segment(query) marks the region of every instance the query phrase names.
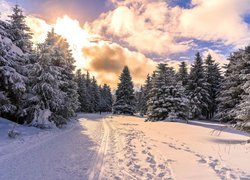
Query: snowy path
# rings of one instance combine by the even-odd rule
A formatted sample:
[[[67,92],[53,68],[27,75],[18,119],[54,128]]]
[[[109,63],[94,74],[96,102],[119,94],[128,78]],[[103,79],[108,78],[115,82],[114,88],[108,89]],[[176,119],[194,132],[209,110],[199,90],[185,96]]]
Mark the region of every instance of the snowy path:
[[[79,121],[70,128],[63,130],[59,130],[42,133],[6,144],[0,146],[0,179],[22,180],[63,179],[82,180],[89,179],[93,180],[104,179],[156,179],[234,179],[250,179],[250,169],[249,165],[250,155],[250,145],[241,143],[250,137],[232,131],[220,133],[220,137],[212,130],[220,125],[206,123],[202,124],[193,122],[192,125],[180,123],[156,122],[157,123],[144,122],[144,119],[130,116],[119,116],[82,114],[84,115],[79,116]]]

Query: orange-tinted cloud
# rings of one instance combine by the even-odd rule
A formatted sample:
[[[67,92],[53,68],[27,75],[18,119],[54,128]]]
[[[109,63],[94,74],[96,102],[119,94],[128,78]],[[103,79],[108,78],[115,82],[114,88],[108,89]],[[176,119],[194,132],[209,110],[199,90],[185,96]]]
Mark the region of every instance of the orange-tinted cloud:
[[[137,52],[131,51],[119,45],[114,43],[102,42],[89,47],[83,48],[83,52],[85,57],[89,59],[90,61],[88,68],[91,72],[95,72],[96,77],[100,83],[106,83],[110,84],[114,89],[118,82],[120,73],[125,65],[129,67],[134,83],[137,86],[141,85],[144,81],[147,75],[147,74],[151,73],[155,70],[156,62],[146,57],[142,54]]]

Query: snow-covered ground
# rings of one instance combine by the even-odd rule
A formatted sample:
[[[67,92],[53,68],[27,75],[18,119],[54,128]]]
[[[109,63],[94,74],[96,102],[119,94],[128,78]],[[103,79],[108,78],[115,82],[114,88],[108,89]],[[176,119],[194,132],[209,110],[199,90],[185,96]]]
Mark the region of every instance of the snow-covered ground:
[[[230,129],[225,129],[223,125],[214,123],[193,121],[189,124],[173,122],[144,122],[143,118],[128,116],[112,116],[108,114],[101,115],[95,114],[80,114],[77,121],[70,124],[66,129],[40,130],[29,127],[18,126],[21,136],[14,140],[8,139],[6,127],[10,126],[7,120],[0,119],[0,179],[4,180],[9,179],[32,180],[49,179],[77,179],[81,180],[88,179],[198,179],[250,179],[250,144],[246,144],[245,140],[250,139],[249,135]],[[223,132],[219,131],[223,128]]]

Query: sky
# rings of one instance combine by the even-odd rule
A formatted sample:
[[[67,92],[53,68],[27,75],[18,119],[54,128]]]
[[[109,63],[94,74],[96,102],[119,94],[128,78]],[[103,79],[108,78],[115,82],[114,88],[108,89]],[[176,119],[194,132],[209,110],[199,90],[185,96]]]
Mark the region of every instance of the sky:
[[[34,35],[33,39],[34,43],[41,43],[46,37],[47,32],[54,26],[56,32],[66,38],[71,46],[76,62],[77,68],[90,71],[97,78],[100,83],[107,83],[115,87],[120,73],[124,65],[128,65],[132,74],[135,85],[140,86],[145,79],[147,74],[151,74],[158,62],[167,62],[170,66],[177,67],[180,61],[185,61],[190,65],[193,61],[195,53],[199,51],[205,58],[210,53],[215,61],[222,65],[229,61],[226,60],[230,53],[249,44],[250,40],[250,0],[125,0],[42,0],[0,0],[1,18],[6,18],[7,14],[11,12],[11,6],[16,3],[20,5],[28,17],[27,22],[31,28]]]

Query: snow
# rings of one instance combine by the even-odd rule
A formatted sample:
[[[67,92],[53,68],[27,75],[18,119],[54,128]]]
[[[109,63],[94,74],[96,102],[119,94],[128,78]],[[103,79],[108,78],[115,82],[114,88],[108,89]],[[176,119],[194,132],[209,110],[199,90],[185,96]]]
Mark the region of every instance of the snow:
[[[10,48],[9,52],[12,53],[16,53],[21,56],[24,55],[21,49],[19,48],[15,45],[13,43],[9,38],[5,37],[0,35],[0,42],[3,42],[4,44],[9,46]]]
[[[145,118],[130,116],[125,116],[106,114],[78,114],[78,120],[71,123],[63,129],[58,129],[42,130],[31,127],[19,126],[17,130],[22,132],[19,138],[13,140],[8,139],[6,133],[11,126],[9,121],[0,118],[0,179],[23,179],[27,180],[36,179],[77,179],[81,180],[86,179],[200,179],[250,179],[250,168],[249,164],[250,154],[250,144],[244,143],[250,138],[248,134],[228,128],[224,125],[220,123],[192,121],[188,124],[179,122],[145,122]]]

